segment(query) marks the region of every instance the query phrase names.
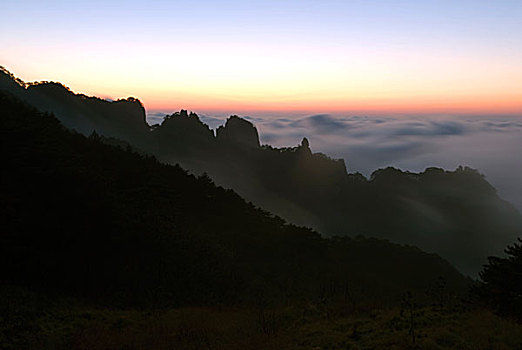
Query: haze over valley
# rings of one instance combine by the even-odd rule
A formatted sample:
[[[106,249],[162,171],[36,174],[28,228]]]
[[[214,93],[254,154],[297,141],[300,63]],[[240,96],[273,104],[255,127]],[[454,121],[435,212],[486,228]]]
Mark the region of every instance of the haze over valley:
[[[298,144],[303,137],[308,137],[315,151],[324,153],[332,157],[345,159],[348,172],[360,172],[368,177],[375,169],[391,166],[407,171],[419,172],[428,167],[441,167],[445,169],[455,169],[461,164],[480,170],[499,192],[500,196],[522,210],[522,184],[519,180],[522,169],[522,155],[519,151],[522,147],[522,122],[520,116],[493,115],[489,116],[397,116],[393,117],[379,116],[351,116],[323,114],[298,116],[292,115],[288,117],[275,115],[245,116],[244,118],[254,123],[258,129],[261,143],[281,147]],[[201,120],[214,129],[225,123],[226,118],[200,115]],[[160,123],[167,113],[156,112],[147,114],[148,124]]]

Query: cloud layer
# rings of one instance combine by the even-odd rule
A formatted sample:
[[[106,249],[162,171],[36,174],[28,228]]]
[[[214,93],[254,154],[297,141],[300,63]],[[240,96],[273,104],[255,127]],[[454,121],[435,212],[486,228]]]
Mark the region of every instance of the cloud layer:
[[[464,165],[479,169],[498,190],[501,196],[522,210],[522,121],[522,117],[501,116],[489,117],[462,116],[385,118],[381,117],[339,116],[320,114],[299,118],[259,117],[244,117],[254,123],[260,132],[261,142],[281,147],[298,145],[303,137],[308,137],[313,152],[322,152],[334,158],[344,158],[349,172],[360,172],[367,176],[376,169],[388,166],[394,166],[404,170],[421,171],[427,167],[434,166],[453,169],[460,165]],[[224,119],[205,116],[201,116],[202,120],[214,129],[224,123]]]

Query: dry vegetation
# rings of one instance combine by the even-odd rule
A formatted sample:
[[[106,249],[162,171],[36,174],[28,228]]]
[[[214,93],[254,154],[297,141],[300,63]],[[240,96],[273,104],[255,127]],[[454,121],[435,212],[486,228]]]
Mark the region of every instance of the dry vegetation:
[[[426,307],[413,310],[413,319],[407,309],[360,307],[356,309],[345,305],[306,304],[276,308],[233,308],[229,307],[187,308],[154,311],[148,310],[115,310],[82,306],[76,302],[63,302],[38,312],[26,314],[13,312],[3,319],[0,347],[7,349],[29,348],[40,349],[112,350],[179,349],[245,350],[254,349],[300,349],[304,350],[329,349],[466,349],[474,350],[489,349],[522,349],[522,325],[499,317],[486,310],[455,308],[441,311],[438,307]],[[413,340],[412,328],[415,335],[415,344]]]

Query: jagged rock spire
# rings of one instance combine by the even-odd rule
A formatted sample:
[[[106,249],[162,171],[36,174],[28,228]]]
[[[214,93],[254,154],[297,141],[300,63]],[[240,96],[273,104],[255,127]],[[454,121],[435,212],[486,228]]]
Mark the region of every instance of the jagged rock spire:
[[[301,146],[300,144],[301,147],[309,149],[310,147],[308,139],[305,137],[304,136],[301,142]]]

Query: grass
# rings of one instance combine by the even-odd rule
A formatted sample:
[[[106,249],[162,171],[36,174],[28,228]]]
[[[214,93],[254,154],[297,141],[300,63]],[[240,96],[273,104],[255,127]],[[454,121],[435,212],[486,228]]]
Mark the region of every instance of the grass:
[[[450,349],[489,350],[522,349],[522,325],[499,317],[487,310],[455,308],[441,311],[432,306],[413,310],[413,328],[415,332],[415,345],[411,333],[411,314],[398,308],[355,307],[344,305],[304,303],[279,308],[205,307],[158,310],[115,309],[87,306],[75,300],[44,302],[38,297],[29,293],[14,290],[10,295],[2,294],[0,313],[0,349],[141,350],[149,349],[214,350],[258,350],[287,349],[291,350],[382,349]]]

